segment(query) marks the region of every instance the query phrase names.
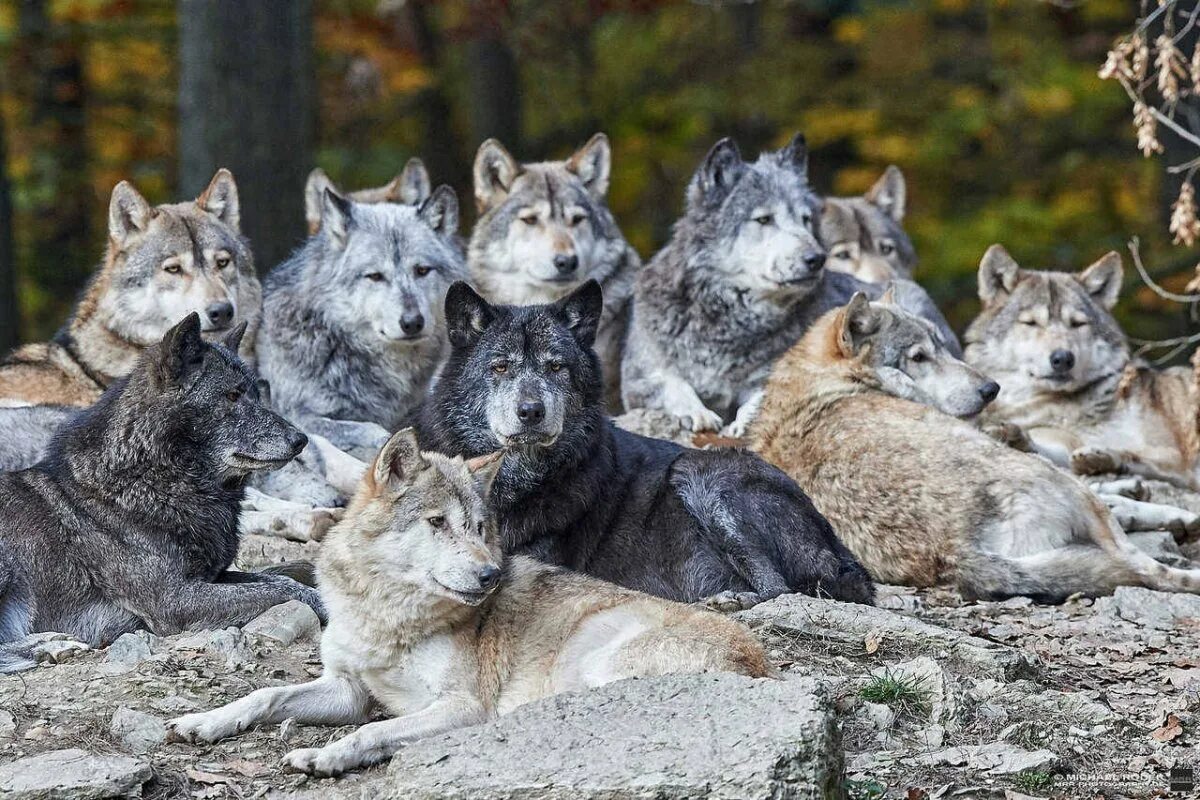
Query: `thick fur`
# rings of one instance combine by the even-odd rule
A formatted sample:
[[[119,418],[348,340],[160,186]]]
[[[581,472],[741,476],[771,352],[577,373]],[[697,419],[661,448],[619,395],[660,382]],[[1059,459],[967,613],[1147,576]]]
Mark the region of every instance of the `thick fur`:
[[[56,430],[80,409],[64,406],[27,406],[12,408],[0,408],[0,471],[12,471],[30,466],[42,458]]]
[[[681,418],[694,430],[713,430],[730,423],[729,434],[742,436],[754,414],[771,366],[824,312],[845,304],[857,290],[877,299],[887,287],[864,283],[849,275],[824,270],[826,252],[815,236],[821,203],[807,183],[807,149],[800,135],[781,150],[762,154],[756,162],[745,163],[732,140],[717,143],[690,181],[685,215],[677,222],[670,242],[642,269],[637,280],[633,315],[622,370],[623,401],[627,408],[656,408]],[[934,321],[946,342],[956,352],[957,340],[928,296],[916,283],[896,282],[898,303]]]
[[[865,282],[882,283],[900,278],[911,279],[917,261],[915,249],[903,226],[907,193],[905,179],[898,167],[890,166],[865,195],[854,197],[828,197],[824,199],[818,231],[819,237],[828,254],[827,264],[830,269],[850,274]]]
[[[497,517],[505,552],[527,554],[641,591],[675,600],[692,601],[728,592],[768,597],[796,591],[870,603],[874,587],[797,485],[779,471],[747,452],[731,450],[700,451],[618,430],[604,412],[600,363],[591,347],[600,320],[602,301],[598,284],[590,282],[554,305],[525,307],[491,306],[463,283],[452,287],[447,297],[447,321],[453,350],[421,414],[421,439],[424,447],[450,455],[479,456],[503,447],[508,453],[491,494],[491,510]]]
[[[424,202],[433,191],[429,174],[423,162],[415,157],[409,159],[400,173],[385,185],[344,192],[339,189],[321,168],[316,168],[309,174],[305,188],[305,212],[309,235],[315,235],[320,229],[324,204],[324,191],[328,189],[356,203],[364,204],[385,203],[396,203],[417,206]]]
[[[247,475],[286,463],[304,447],[305,436],[258,401],[255,377],[235,355],[241,326],[219,346],[201,341],[199,316],[193,314],[167,332],[161,343],[146,349],[127,378],[116,381],[93,407],[81,412],[56,434],[45,458],[29,470],[0,474],[0,618],[3,623],[5,645],[0,652],[0,669],[21,665],[19,638],[34,632],[61,631],[94,646],[107,644],[123,633],[145,628],[164,635],[192,627],[240,625],[275,604],[296,598],[323,612],[317,593],[284,577],[227,571],[238,549],[238,511]]]
[[[981,259],[978,290],[984,307],[965,334],[967,360],[999,381],[1003,389],[988,414],[989,420],[1021,427],[1037,452],[1080,474],[1126,472],[1164,480],[1192,489],[1200,487],[1197,472],[1200,444],[1196,426],[1197,393],[1191,370],[1182,367],[1158,371],[1132,356],[1124,335],[1110,311],[1119,297],[1123,274],[1120,255],[1111,252],[1078,274],[1022,270],[1002,246],[994,245]]]
[[[419,404],[447,346],[443,313],[446,288],[467,274],[458,235],[458,203],[450,187],[440,187],[418,206],[386,203],[366,205],[346,200],[326,189],[321,229],[296,253],[267,277],[264,304],[264,326],[259,345],[260,370],[271,384],[274,406],[309,432],[322,435],[344,450],[374,452]]]
[[[926,384],[912,367],[954,361],[935,336],[920,335],[917,321],[896,306],[869,304],[861,295],[845,308],[828,313],[776,366],[752,432],[754,449],[795,477],[876,580],[918,586],[954,581],[968,597],[995,598],[1021,594],[1054,602],[1076,593],[1103,595],[1122,585],[1139,585],[1166,591],[1200,591],[1200,570],[1167,567],[1136,548],[1098,497],[1076,479],[1035,455],[1015,451],[944,411],[963,414],[982,405],[922,391],[907,399],[896,394],[895,386]],[[987,379],[960,362],[955,369],[982,387]],[[927,354],[920,364],[912,363],[917,352]]]
[[[368,724],[324,747],[293,750],[283,760],[292,769],[331,776],[390,758],[401,746],[420,738],[492,719],[524,704],[565,691],[587,689],[625,678],[685,672],[728,671],[763,678],[770,671],[762,647],[745,628],[716,614],[654,598],[518,556],[503,558],[496,527],[484,512],[486,484],[498,465],[494,456],[471,469],[461,460],[419,453],[411,431],[403,431],[387,444],[352,504],[348,518],[330,533],[319,562],[320,587],[330,609],[330,623],[322,639],[323,676],[307,684],[264,689],[216,710],[175,719],[170,725],[175,738],[209,742],[291,717],[301,724],[341,725],[366,723],[376,703],[394,718]]]
[[[128,182],[118,183],[111,196],[108,225],[109,239],[102,264],[86,288],[67,323],[52,341],[19,347],[0,362],[0,405],[59,405],[83,407],[95,402],[107,386],[130,371],[143,348],[160,341],[166,331],[190,313],[199,313],[205,338],[213,341],[242,322],[248,325],[241,352],[247,358],[253,357],[261,308],[261,290],[248,244],[239,231],[240,210],[234,176],[222,168],[196,201],[152,207]]]
[[[488,140],[478,150],[474,170],[475,194],[480,217],[471,237],[468,257],[473,284],[493,303],[515,305],[544,304],[557,301],[589,280],[597,280],[604,290],[605,308],[595,347],[606,372],[608,406],[614,412],[620,408],[620,366],[634,281],[641,264],[640,257],[624,238],[605,201],[611,170],[611,150],[607,137],[600,132],[567,160],[520,164],[496,140]]]

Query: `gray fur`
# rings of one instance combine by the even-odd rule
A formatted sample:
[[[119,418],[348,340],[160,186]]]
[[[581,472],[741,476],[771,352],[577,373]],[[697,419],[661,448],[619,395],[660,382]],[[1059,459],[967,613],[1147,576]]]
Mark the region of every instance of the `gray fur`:
[[[27,406],[14,408],[0,408],[0,472],[26,468],[40,460],[57,429],[79,409],[58,406]]]
[[[830,269],[848,273],[868,282],[881,282],[898,278],[911,279],[917,260],[915,249],[902,223],[906,209],[906,184],[902,173],[896,166],[889,166],[884,174],[867,193],[854,197],[830,197],[825,199],[819,223],[819,237],[829,254],[827,264]]]

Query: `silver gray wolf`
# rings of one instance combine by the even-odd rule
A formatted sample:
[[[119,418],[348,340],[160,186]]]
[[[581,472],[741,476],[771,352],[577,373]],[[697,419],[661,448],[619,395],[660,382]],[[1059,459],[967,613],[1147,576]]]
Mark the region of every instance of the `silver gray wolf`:
[[[611,174],[611,147],[604,133],[597,133],[583,147],[564,161],[519,164],[497,140],[490,139],[479,147],[474,166],[474,191],[480,216],[470,239],[468,258],[472,282],[490,302],[514,305],[544,304],[559,300],[589,280],[597,280],[604,290],[605,308],[595,347],[605,371],[608,407],[614,412],[620,409],[620,365],[635,277],[641,265],[640,256],[625,240],[605,201]]]
[[[678,417],[694,431],[725,428],[729,436],[742,437],[755,413],[771,365],[826,311],[845,304],[856,291],[877,299],[887,286],[865,283],[849,275],[825,270],[826,254],[815,233],[821,205],[807,181],[807,146],[798,134],[783,149],[762,154],[756,162],[745,162],[731,139],[723,139],[713,147],[688,184],[685,215],[676,223],[671,240],[639,273],[622,371],[622,394],[625,407],[657,409]],[[895,281],[897,302],[932,320],[953,352],[958,352],[958,341],[924,290],[910,281]]]
[[[32,666],[20,640],[33,633],[57,630],[93,646],[105,645],[124,633],[142,628],[166,635],[188,628],[241,625],[276,604],[296,598],[324,614],[318,593],[283,576],[228,571],[238,549],[238,514],[247,476],[285,464],[305,448],[305,435],[257,401],[256,377],[235,355],[245,326],[238,326],[216,345],[202,341],[200,316],[193,313],[167,332],[160,343],[146,348],[127,377],[116,381],[93,406],[81,412],[57,433],[44,460],[27,470],[0,474],[0,643],[0,669],[9,670]]]
[[[305,684],[261,689],[224,707],[171,720],[172,738],[207,743],[291,718],[302,724],[363,726],[323,747],[292,750],[284,758],[285,767],[319,775],[334,775],[389,759],[406,744],[425,737],[493,719],[527,703],[562,692],[588,689],[626,678],[721,670],[765,678],[770,671],[763,649],[746,628],[718,614],[644,595],[520,556],[503,556],[495,521],[486,513],[488,487],[500,464],[495,455],[469,462],[420,451],[410,429],[390,439],[365,477],[344,521],[331,531],[319,556],[319,584],[331,617],[321,642],[322,676]],[[377,705],[392,717],[369,723]]]
[[[848,273],[866,282],[881,283],[900,278],[911,279],[917,262],[915,249],[903,226],[906,207],[907,188],[903,174],[898,167],[891,165],[865,195],[854,197],[825,197],[818,229],[819,238],[828,253],[827,266],[832,270]]]
[[[167,330],[193,311],[201,317],[204,338],[214,340],[244,321],[249,325],[241,346],[244,357],[253,357],[261,307],[261,291],[249,246],[239,231],[240,211],[236,184],[230,172],[221,168],[196,201],[151,207],[132,185],[123,181],[113,189],[109,208],[108,241],[103,262],[87,286],[67,323],[50,342],[26,345],[0,359],[0,406],[49,404],[83,407],[95,402],[112,382],[128,373],[143,348],[159,341]]]
[[[452,351],[421,412],[419,431],[423,447],[452,456],[477,457],[503,448],[507,454],[489,499],[505,552],[529,555],[643,592],[678,601],[705,600],[723,609],[792,591],[870,604],[874,586],[794,481],[750,453],[733,449],[695,450],[617,429],[605,412],[599,359],[592,347],[603,313],[600,286],[592,280],[554,304],[522,307],[492,306],[464,283],[454,284],[446,296],[446,316]]]
[[[1054,603],[1076,593],[1092,596],[1110,593],[1119,585],[1137,585],[1165,591],[1200,591],[1200,570],[1171,567],[1157,561],[1133,544],[1102,500],[1078,480],[1038,456],[1009,448],[960,418],[974,416],[996,392],[996,383],[951,355],[927,323],[891,304],[871,303],[857,294],[845,308],[829,312],[776,364],[751,433],[754,450],[793,476],[876,580],[918,586],[955,582],[967,598],[1000,598],[1019,594]]]
[[[316,234],[320,228],[323,210],[323,190],[328,189],[356,203],[396,203],[410,205],[419,205],[431,195],[432,186],[429,174],[423,162],[415,157],[408,160],[400,173],[385,185],[345,192],[338,188],[324,171],[319,167],[312,170],[307,179],[305,189],[305,212],[309,236]]]
[[[30,466],[41,459],[56,430],[80,409],[66,406],[23,406],[12,408],[0,407],[0,472],[20,469]]]
[[[447,347],[442,307],[448,286],[466,275],[464,256],[457,236],[459,211],[454,191],[442,185],[418,206],[385,203],[365,204],[349,201],[327,188],[323,196],[322,226],[289,260],[272,271],[265,280],[264,324],[259,343],[259,370],[270,383],[274,407],[309,433],[322,435],[340,449],[373,454],[421,401]]]
[[[1111,251],[1079,274],[1023,270],[1001,245],[993,245],[984,255],[979,268],[979,295],[984,308],[965,333],[967,361],[997,379],[1004,388],[986,415],[989,421],[1017,426],[1027,437],[1026,444],[1061,466],[1084,475],[1121,472],[1164,480],[1193,490],[1200,487],[1197,476],[1200,436],[1197,432],[1197,394],[1192,372],[1184,367],[1158,371],[1132,356],[1124,334],[1110,312],[1119,297],[1123,275],[1120,255]]]

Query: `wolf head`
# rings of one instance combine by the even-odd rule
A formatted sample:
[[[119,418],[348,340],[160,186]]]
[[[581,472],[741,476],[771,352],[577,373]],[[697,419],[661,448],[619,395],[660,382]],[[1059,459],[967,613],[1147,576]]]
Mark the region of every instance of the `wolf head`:
[[[590,279],[603,280],[615,269],[618,252],[624,252],[624,241],[605,203],[611,168],[611,151],[606,135],[598,133],[566,161],[519,164],[497,140],[490,139],[480,146],[474,165],[474,188],[480,217],[470,241],[470,260],[475,280],[492,300],[514,303],[547,302],[563,297]]]
[[[496,453],[468,461],[420,451],[412,428],[395,433],[382,449],[365,475],[347,516],[331,536],[353,535],[356,560],[369,565],[387,579],[457,604],[478,605],[500,584],[502,556],[499,537],[485,511],[486,497],[502,460]]]
[[[782,150],[761,154],[756,162],[744,162],[734,141],[724,138],[713,147],[688,185],[686,216],[680,228],[690,230],[705,253],[705,260],[717,273],[717,279],[734,288],[786,305],[803,298],[815,289],[823,273],[827,253],[816,238],[816,224],[821,205],[807,183],[807,145],[799,133]]]
[[[864,281],[880,283],[897,278],[911,278],[916,262],[916,251],[902,225],[906,204],[906,184],[902,173],[896,166],[889,166],[883,175],[868,192],[860,197],[826,198],[819,225],[820,238],[829,255],[828,265],[832,269],[852,274]]]
[[[1028,389],[1038,393],[1072,393],[1122,370],[1130,357],[1125,337],[1110,311],[1118,300],[1124,272],[1119,254],[1111,251],[1079,274],[1023,270],[1000,244],[991,246],[982,258],[978,275],[979,295],[984,308],[965,334],[966,354],[970,362],[998,378],[1008,387]]]
[[[501,448],[535,451],[552,446],[569,426],[578,423],[584,409],[599,410],[603,383],[599,363],[593,349],[603,303],[600,286],[592,280],[554,304],[524,307],[492,306],[465,283],[454,284],[446,295],[446,319],[452,351],[439,379],[438,391],[455,432],[475,452],[489,452]]]
[[[428,172],[421,159],[413,157],[407,161],[401,173],[384,185],[347,192],[342,192],[321,168],[316,168],[308,175],[305,188],[305,214],[310,236],[318,232],[321,224],[324,191],[328,189],[356,203],[367,204],[387,202],[418,206],[431,195],[431,180]]]
[[[159,341],[165,332],[189,314],[198,314],[205,337],[214,339],[244,320],[257,319],[262,296],[249,247],[239,231],[239,204],[236,184],[231,173],[221,168],[196,201],[152,207],[132,185],[122,180],[112,191],[108,220],[109,242],[104,267],[89,288],[76,313],[77,322],[96,321],[123,340],[145,347]]]
[[[320,303],[324,313],[346,330],[360,332],[363,341],[375,341],[380,347],[406,343],[413,344],[442,335],[442,302],[447,287],[466,273],[457,237],[458,205],[454,191],[442,185],[418,206],[390,204],[363,204],[351,201],[326,188],[323,196],[322,221],[319,237],[326,254],[306,278],[311,291],[323,294]]]
[[[847,306],[832,313],[832,358],[846,362],[856,378],[893,396],[924,404],[956,417],[971,417],[980,413],[1000,392],[999,384],[949,353],[931,322],[902,309],[894,303],[890,289],[878,302],[870,303],[862,293],[856,293]]]

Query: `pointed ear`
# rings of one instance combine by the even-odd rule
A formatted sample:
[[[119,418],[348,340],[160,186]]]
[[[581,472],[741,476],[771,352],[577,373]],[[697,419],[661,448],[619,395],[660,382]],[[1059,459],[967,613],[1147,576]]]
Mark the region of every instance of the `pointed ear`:
[[[398,491],[402,490],[410,484],[413,478],[430,465],[421,453],[414,429],[410,427],[397,432],[385,443],[376,457],[371,473],[376,491],[380,491],[385,487]]]
[[[331,188],[327,187],[323,190],[320,217],[322,226],[329,234],[335,245],[339,248],[343,246],[354,223],[352,202],[336,192]]]
[[[1123,265],[1121,255],[1114,251],[1110,251],[1075,277],[1090,295],[1106,309],[1111,310],[1119,298],[1123,280]]]
[[[807,177],[808,161],[808,149],[805,137],[802,133],[797,132],[786,146],[779,151],[779,155],[783,163],[797,171],[802,176]]]
[[[313,236],[319,229],[321,224],[323,196],[325,190],[329,189],[337,193],[337,188],[325,172],[320,168],[315,168],[310,173],[306,181],[305,190],[305,216],[308,227],[309,234]]]
[[[896,292],[896,283],[888,283],[888,287],[878,300],[881,304],[897,305]]]
[[[130,239],[146,230],[154,214],[153,209],[140,193],[128,181],[122,181],[115,186],[110,199],[109,216],[109,236],[118,248],[124,248]]]
[[[884,173],[864,196],[867,201],[873,203],[892,218],[897,223],[902,222],[906,209],[906,184],[903,174],[899,168],[893,165],[889,165]]]
[[[428,171],[421,159],[414,157],[407,161],[400,175],[395,178],[389,185],[388,198],[393,201],[416,206],[424,202],[431,194],[431,181]]]
[[[482,144],[477,152],[473,170],[474,190],[478,210],[482,213],[502,203],[507,196],[513,183],[521,171],[520,166],[498,140],[488,139]]]
[[[424,221],[439,235],[443,237],[451,237],[457,234],[459,222],[459,208],[456,194],[448,185],[441,185],[421,204],[418,210],[418,216]]]
[[[568,170],[578,176],[593,197],[603,198],[608,191],[611,168],[611,147],[606,135],[601,132],[593,135],[589,141],[569,158],[566,164]]]
[[[196,200],[197,205],[235,230],[240,232],[240,209],[237,186],[232,173],[227,169],[221,168],[216,173],[207,187]]]
[[[557,301],[551,307],[572,332],[578,342],[585,347],[593,347],[603,309],[603,294],[599,283],[592,278],[568,295]]]
[[[981,260],[978,275],[978,293],[981,300],[985,305],[1007,296],[1014,290],[1019,279],[1020,269],[1018,265],[1005,248],[999,244],[992,244],[985,253]]]
[[[857,292],[839,314],[837,321],[839,349],[846,358],[853,358],[869,338],[878,331],[882,316],[880,312],[872,307],[865,295],[861,292]]]
[[[203,363],[204,345],[201,336],[201,325],[199,315],[193,312],[167,331],[159,345],[157,357],[157,371],[160,385],[177,385],[188,374]]]
[[[238,354],[240,345],[248,326],[248,322],[244,321],[225,334],[220,343],[231,351],[234,355]]]
[[[504,451],[500,450],[495,452],[467,460],[466,465],[473,476],[477,487],[485,501],[488,499],[493,483],[503,463]]]
[[[744,163],[737,146],[731,138],[723,138],[712,147],[693,178],[692,185],[689,189],[689,200],[698,201],[706,205],[719,205],[726,197],[744,170]]]
[[[449,340],[454,347],[462,348],[474,345],[495,319],[495,311],[490,304],[462,280],[451,285],[447,292],[445,303],[445,315]]]

